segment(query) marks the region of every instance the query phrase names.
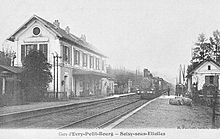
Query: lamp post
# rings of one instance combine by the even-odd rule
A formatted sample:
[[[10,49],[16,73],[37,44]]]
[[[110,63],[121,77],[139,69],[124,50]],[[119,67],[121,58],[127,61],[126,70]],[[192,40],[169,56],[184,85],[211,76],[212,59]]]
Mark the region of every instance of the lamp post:
[[[53,85],[54,93],[54,94],[56,98],[55,92],[56,94],[55,89],[55,84],[56,80],[55,77],[56,79],[55,75],[56,61],[56,55],[55,57],[54,53],[52,53],[53,57],[53,64],[54,68],[53,66],[54,70],[54,75],[53,73],[54,81]]]
[[[61,56],[58,56],[58,53],[57,52],[55,52],[56,54],[55,58],[54,58],[54,61],[55,61],[55,58],[56,58],[56,62],[57,62],[57,92],[56,92],[56,97],[58,99],[58,82],[60,81],[58,80],[58,66],[60,66],[58,65],[58,60],[59,58],[63,58]],[[55,63],[55,62],[54,62]],[[55,69],[55,68],[54,68]]]

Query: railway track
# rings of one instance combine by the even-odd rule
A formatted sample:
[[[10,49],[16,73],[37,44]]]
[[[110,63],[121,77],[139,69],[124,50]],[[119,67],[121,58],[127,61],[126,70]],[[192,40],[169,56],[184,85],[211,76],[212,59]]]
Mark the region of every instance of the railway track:
[[[119,106],[113,108],[90,116],[83,119],[81,119],[60,127],[57,129],[75,128],[104,128],[108,126],[109,125],[122,117],[127,114],[141,106],[147,102],[149,101],[147,100],[136,100],[131,102],[130,102],[126,104],[123,104]]]
[[[140,97],[136,95],[132,96],[122,97],[112,99],[97,101],[90,102],[86,103],[69,105],[58,107],[45,109],[41,110],[26,112],[16,115],[17,114],[10,115],[6,115],[5,119],[4,120],[4,116],[0,117],[1,121],[3,119],[0,124],[0,128],[56,128],[61,126],[59,125],[65,125],[63,124],[74,122],[70,119],[74,117],[74,121],[79,119],[80,117],[84,117],[92,114],[97,112],[98,111],[102,111],[109,108],[114,107],[123,103],[126,103],[126,101],[130,102],[131,101],[136,100]],[[18,116],[18,118],[13,118],[14,116]]]

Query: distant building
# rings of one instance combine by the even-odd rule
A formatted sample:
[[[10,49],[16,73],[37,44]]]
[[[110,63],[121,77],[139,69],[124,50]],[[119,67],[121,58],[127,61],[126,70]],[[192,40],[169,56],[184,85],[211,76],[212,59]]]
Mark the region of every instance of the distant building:
[[[60,91],[59,97],[62,97],[61,93],[62,94],[64,91],[67,97],[74,96],[104,95],[107,95],[107,93],[114,93],[114,86],[113,81],[108,79],[109,77],[106,71],[106,56],[86,41],[86,36],[82,35],[80,38],[70,33],[70,29],[68,26],[64,29],[61,28],[58,19],[51,23],[45,20],[38,16],[34,15],[17,30],[7,39],[13,43],[13,47],[16,54],[16,58],[14,62],[15,66],[21,67],[24,59],[28,53],[32,50],[41,50],[45,55],[49,63],[53,65],[51,71],[54,79],[54,60],[53,54],[55,57],[57,55],[63,57],[58,60],[58,85],[57,81],[50,83],[48,90],[51,94],[54,90],[54,84],[55,86],[55,91],[58,88],[59,93]],[[57,71],[55,69],[55,76],[56,80]]]
[[[218,89],[220,89],[219,87],[220,87],[219,85],[220,65],[216,62],[214,60],[208,59],[200,63],[193,69],[192,70],[187,76],[187,80],[188,90],[189,93],[192,93],[193,87],[196,87],[198,91],[199,90],[202,90],[204,84],[212,84],[216,86],[217,86]]]

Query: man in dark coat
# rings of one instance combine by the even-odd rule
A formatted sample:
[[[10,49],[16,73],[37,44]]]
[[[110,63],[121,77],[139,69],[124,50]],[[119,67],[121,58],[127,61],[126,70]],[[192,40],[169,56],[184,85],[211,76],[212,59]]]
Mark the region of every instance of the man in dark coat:
[[[169,86],[167,90],[168,96],[170,96],[170,90]]]

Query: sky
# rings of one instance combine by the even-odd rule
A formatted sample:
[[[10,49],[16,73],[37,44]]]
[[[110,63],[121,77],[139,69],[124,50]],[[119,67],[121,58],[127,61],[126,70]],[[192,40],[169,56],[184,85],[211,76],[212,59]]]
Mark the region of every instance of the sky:
[[[220,1],[200,0],[115,0],[0,0],[0,44],[5,44],[5,39],[9,37],[12,34],[34,14],[39,16],[51,22],[57,19],[60,21],[62,29],[69,25],[70,29],[70,32],[80,37],[82,33],[85,34],[88,42],[92,44],[106,55],[109,57],[108,62],[112,67],[125,67],[126,69],[135,70],[137,69],[141,71],[145,68],[149,69],[155,76],[159,76],[170,82],[175,83],[175,80],[178,75],[178,71],[180,64],[185,65],[190,64],[191,54],[191,49],[196,41],[199,34],[204,33],[209,37],[211,36],[212,32],[220,28]]]

